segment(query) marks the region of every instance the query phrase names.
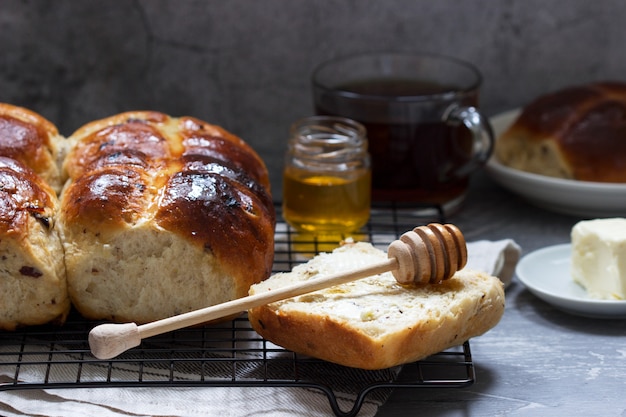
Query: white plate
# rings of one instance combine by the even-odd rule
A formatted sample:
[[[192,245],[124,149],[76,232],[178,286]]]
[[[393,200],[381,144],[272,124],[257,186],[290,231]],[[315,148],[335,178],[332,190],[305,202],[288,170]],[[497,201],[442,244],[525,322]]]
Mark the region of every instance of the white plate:
[[[556,212],[585,217],[621,217],[626,216],[626,184],[602,183],[562,179],[529,173],[507,167],[498,162],[493,155],[486,165],[487,172],[497,183],[513,192],[518,194],[537,206]],[[493,117],[491,121],[496,139],[513,122],[521,110],[513,110]]]
[[[603,300],[590,298],[583,287],[573,281],[570,274],[571,244],[561,244],[537,250],[522,257],[516,268],[517,277],[532,293],[541,299],[566,312],[577,315],[595,318],[603,318],[626,319],[626,301],[620,300]]]

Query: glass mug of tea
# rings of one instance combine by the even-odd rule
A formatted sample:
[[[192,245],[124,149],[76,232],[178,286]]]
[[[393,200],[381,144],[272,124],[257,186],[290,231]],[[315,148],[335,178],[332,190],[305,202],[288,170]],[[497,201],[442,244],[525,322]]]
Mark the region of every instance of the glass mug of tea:
[[[480,72],[473,65],[454,58],[430,54],[375,53],[344,57],[325,62],[314,70],[312,77],[315,112],[320,115],[342,116],[359,122],[366,127],[371,157],[372,181],[372,200],[433,204],[441,207],[446,215],[456,211],[461,205],[467,192],[470,174],[483,165],[491,154],[494,142],[492,130],[488,120],[477,108],[479,89],[482,79]]]

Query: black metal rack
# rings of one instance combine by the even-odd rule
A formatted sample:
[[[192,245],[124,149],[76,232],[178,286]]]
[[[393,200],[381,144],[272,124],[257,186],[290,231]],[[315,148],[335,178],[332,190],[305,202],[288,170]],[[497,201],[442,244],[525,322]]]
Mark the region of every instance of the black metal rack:
[[[377,371],[370,371],[348,368],[290,352],[263,339],[251,329],[245,315],[225,323],[184,329],[144,340],[141,345],[111,360],[97,360],[90,353],[86,335],[98,322],[87,321],[74,312],[62,327],[44,326],[0,333],[0,375],[6,375],[0,381],[0,390],[41,389],[93,387],[201,386],[240,387],[289,387],[319,390],[327,396],[333,412],[338,416],[356,416],[367,397],[385,396],[393,388],[458,387],[472,385],[475,377],[469,342],[407,366],[399,378],[399,367]],[[405,207],[398,205],[373,206],[370,222],[358,233],[352,236],[356,240],[366,240],[383,249],[400,235],[418,225],[444,220],[441,210],[430,207]],[[283,223],[278,223],[276,231],[276,246],[274,272],[290,270],[296,264],[305,262],[317,253],[336,246],[338,238],[321,239],[299,235]],[[338,393],[354,393],[352,407],[346,411],[339,406]]]

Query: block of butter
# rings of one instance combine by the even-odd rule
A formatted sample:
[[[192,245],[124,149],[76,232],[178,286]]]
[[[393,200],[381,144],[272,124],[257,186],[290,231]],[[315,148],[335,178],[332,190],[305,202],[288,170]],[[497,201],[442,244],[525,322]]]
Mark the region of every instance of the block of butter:
[[[616,299],[621,300],[626,299],[626,218],[608,218],[580,221],[572,228],[571,235],[572,246],[571,271],[573,280],[583,286],[590,297],[598,299]]]

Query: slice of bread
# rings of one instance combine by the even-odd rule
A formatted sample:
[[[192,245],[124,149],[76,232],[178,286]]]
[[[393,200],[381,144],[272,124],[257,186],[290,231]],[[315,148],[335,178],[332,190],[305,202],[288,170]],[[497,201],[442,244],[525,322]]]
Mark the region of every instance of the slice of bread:
[[[448,348],[459,345],[471,338],[483,334],[498,323],[504,311],[505,299],[503,285],[498,278],[480,272],[463,269],[442,283],[410,286],[400,285],[390,272],[288,299],[252,309],[248,313],[251,325],[258,333],[273,343],[293,351],[346,366],[365,369],[381,369],[419,360]],[[304,264],[294,267],[291,272],[277,274],[251,287],[250,294],[255,294],[336,272],[352,270],[385,259],[386,253],[365,242],[349,242],[329,253],[322,253]]]

